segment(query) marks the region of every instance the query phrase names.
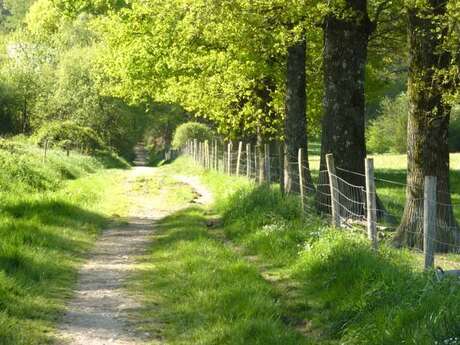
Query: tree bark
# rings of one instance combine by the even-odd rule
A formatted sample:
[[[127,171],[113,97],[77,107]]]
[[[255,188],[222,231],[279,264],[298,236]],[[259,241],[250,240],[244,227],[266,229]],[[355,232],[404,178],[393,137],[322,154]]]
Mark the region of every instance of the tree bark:
[[[332,14],[326,17],[324,27],[324,50],[323,55],[325,94],[324,101],[325,112],[322,124],[322,140],[320,170],[326,170],[326,154],[332,153],[338,168],[337,175],[351,184],[361,186],[365,186],[364,171],[364,160],[366,155],[365,136],[365,70],[369,37],[374,27],[368,18],[367,0],[346,0],[341,12],[347,15],[340,16]],[[317,203],[319,210],[329,212],[329,208],[323,205],[330,205],[329,188],[329,183],[327,179],[318,186]],[[359,199],[363,200],[361,195],[356,195]],[[364,209],[355,211],[364,213]]]
[[[284,148],[285,152],[284,175],[284,189],[286,193],[300,193],[298,166],[298,150],[302,147],[306,156],[304,160],[305,169],[304,174],[304,185],[310,189],[314,189],[313,183],[309,167],[308,154],[308,147],[306,109],[307,105],[306,86],[306,41],[304,39],[288,48],[286,76],[285,118],[284,134],[285,142]]]
[[[396,235],[396,243],[400,245],[423,248],[423,200],[424,176],[437,176],[437,211],[438,223],[436,235],[436,241],[454,244],[459,240],[458,226],[453,214],[450,191],[449,172],[448,132],[451,107],[443,101],[443,95],[451,86],[439,77],[438,72],[449,68],[450,60],[450,54],[442,49],[447,30],[442,28],[441,18],[446,12],[447,0],[429,0],[426,8],[412,8],[408,10],[408,32],[410,47],[410,63],[408,87],[409,102],[408,137],[408,169],[405,207],[402,220]],[[447,251],[450,246],[437,243],[436,250],[441,251]]]

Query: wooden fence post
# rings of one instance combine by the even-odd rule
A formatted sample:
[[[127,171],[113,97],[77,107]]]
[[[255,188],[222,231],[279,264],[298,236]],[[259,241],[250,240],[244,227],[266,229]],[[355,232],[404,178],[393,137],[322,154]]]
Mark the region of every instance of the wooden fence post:
[[[215,141],[214,139],[212,142],[212,147],[211,162],[211,166],[212,170],[216,170],[216,163],[215,165],[216,159],[215,159],[217,152],[216,154]]]
[[[198,159],[198,140],[196,139],[194,139],[194,153],[193,158],[195,162],[196,163]]]
[[[224,175],[227,171],[227,157],[226,159],[227,152],[226,147],[224,142],[222,145],[222,173],[224,173]]]
[[[209,142],[210,141],[206,140],[206,169],[211,169],[211,150],[209,148]]]
[[[264,147],[265,161],[265,165],[266,171],[265,173],[267,182],[270,184],[271,182],[271,171],[270,152],[270,148],[269,144],[265,144]]]
[[[340,214],[339,193],[338,184],[335,166],[333,154],[327,154],[326,156],[327,168],[328,172],[330,189],[332,214],[333,224],[334,227],[339,228],[340,226]]]
[[[302,214],[303,216],[305,208],[304,199],[304,186],[303,167],[303,159],[304,155],[303,150],[301,147],[298,151],[298,169],[300,192],[301,204],[301,208]]]
[[[246,172],[247,178],[250,179],[251,177],[251,144],[249,143],[247,144],[246,145],[246,157],[247,161]]]
[[[238,147],[237,164],[236,171],[236,175],[239,176],[240,174],[241,157],[242,153],[242,148],[243,144],[242,141],[240,141]]]
[[[231,175],[232,171],[231,167],[232,161],[232,142],[230,142],[228,143],[227,154],[227,171],[228,175]]]
[[[366,158],[365,163],[366,185],[367,216],[367,221],[368,237],[371,242],[374,249],[377,249],[378,245],[377,230],[377,218],[376,191],[374,173],[374,160],[371,158]]]
[[[424,231],[424,255],[425,259],[424,261],[425,269],[430,269],[434,267],[434,255],[435,247],[434,243],[436,234],[436,227],[437,217],[436,213],[437,205],[436,187],[437,183],[437,178],[434,176],[425,176],[424,197],[424,221],[423,225]]]

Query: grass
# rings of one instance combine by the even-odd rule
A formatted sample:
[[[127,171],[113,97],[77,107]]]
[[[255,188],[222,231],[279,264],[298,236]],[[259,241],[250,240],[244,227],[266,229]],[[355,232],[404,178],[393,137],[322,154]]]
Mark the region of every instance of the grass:
[[[0,151],[0,161],[2,166],[0,176],[0,344],[11,345],[40,345],[52,343],[54,325],[63,310],[65,301],[71,294],[76,278],[77,269],[102,228],[111,220],[114,214],[119,214],[126,208],[121,199],[121,182],[124,174],[118,170],[104,170],[104,165],[94,158],[73,154],[68,157],[63,152],[50,150],[45,163],[39,149],[32,146],[2,141]]]
[[[141,192],[146,195],[150,195],[152,199],[154,209],[161,211],[170,211],[182,208],[188,205],[189,201],[194,199],[195,193],[191,187],[178,181],[171,176],[163,174],[159,174],[152,176],[138,178],[135,182],[134,189]]]
[[[143,330],[152,334],[158,333],[169,344],[210,344],[234,345],[271,344],[300,345],[310,343],[292,328],[287,326],[283,321],[277,294],[270,284],[263,280],[256,267],[248,262],[208,231],[206,221],[210,211],[200,207],[188,207],[174,212],[156,225],[156,234],[154,243],[142,266],[142,272],[136,281],[130,283],[132,289],[143,292],[145,309],[143,318],[150,320]],[[156,176],[157,182],[151,182],[157,192],[159,187],[168,191],[176,189],[177,185],[168,177],[181,163],[183,168],[184,161],[180,159],[177,165],[164,167],[161,174]],[[181,186],[187,194],[188,187]],[[182,197],[178,197],[179,204],[183,201]],[[189,202],[194,197],[189,194]],[[190,171],[195,167],[188,166]]]
[[[295,340],[297,344],[304,342],[320,344],[460,344],[460,290],[453,280],[435,281],[433,272],[422,272],[417,254],[404,250],[398,250],[382,244],[377,252],[372,250],[361,232],[333,230],[315,216],[300,219],[297,200],[283,197],[274,189],[259,187],[241,179],[203,171],[190,163],[186,158],[181,158],[172,165],[164,168],[167,174],[187,171],[200,177],[214,193],[216,200],[213,210],[221,214],[225,241],[219,240],[219,229],[207,230],[203,225],[205,218],[202,210],[192,209],[174,215],[164,222],[161,235],[150,255],[145,274],[144,281],[149,300],[160,318],[166,321],[164,337],[173,344],[220,344],[231,343],[290,344],[278,337],[273,343],[263,337],[277,328],[280,335],[295,328],[306,336]],[[229,297],[231,302],[220,303],[228,291],[224,277],[232,277],[233,273],[225,270],[227,263],[241,261],[241,265],[246,265],[253,274],[234,276],[233,285],[264,296],[265,302],[274,317],[269,323],[262,323],[268,330],[252,332],[249,338],[244,324],[237,323],[241,314],[243,320],[249,311],[252,321],[258,320],[256,315],[266,315],[261,311],[251,315],[252,307],[258,307],[259,298],[244,299],[239,292]],[[263,275],[266,279],[259,284],[269,284],[266,290],[253,288]],[[232,250],[222,257],[215,251],[222,246]],[[226,333],[224,326],[230,327],[233,332]],[[272,300],[278,301],[272,310]],[[230,338],[233,333],[239,337]]]

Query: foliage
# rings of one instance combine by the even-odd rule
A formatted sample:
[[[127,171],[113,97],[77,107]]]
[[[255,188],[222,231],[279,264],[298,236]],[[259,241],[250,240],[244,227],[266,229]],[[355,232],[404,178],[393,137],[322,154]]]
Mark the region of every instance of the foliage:
[[[204,142],[205,140],[211,141],[213,137],[213,134],[210,128],[205,125],[201,123],[193,122],[188,122],[177,127],[174,136],[172,146],[177,149],[184,147],[187,141],[191,140],[196,139],[200,142]]]
[[[369,123],[367,130],[367,147],[370,152],[381,153],[387,152],[398,153],[402,153],[406,152],[407,125],[408,111],[408,100],[406,94],[401,94],[393,100],[385,97],[381,104],[381,111],[377,118]]]
[[[370,121],[367,128],[367,147],[370,152],[377,153],[405,153],[406,151],[408,109],[408,100],[407,95],[403,93],[393,99],[387,97],[382,100],[380,107],[380,111],[376,118]],[[458,106],[454,106],[452,110],[449,131],[449,148],[451,152],[460,152],[460,112]]]
[[[100,138],[95,131],[88,127],[83,127],[71,121],[62,122],[57,120],[56,122],[52,122],[42,127],[35,135],[35,141],[42,147],[46,145],[46,143],[51,147],[57,147],[68,150],[79,150],[80,152],[93,153],[97,150],[101,150],[106,148]]]

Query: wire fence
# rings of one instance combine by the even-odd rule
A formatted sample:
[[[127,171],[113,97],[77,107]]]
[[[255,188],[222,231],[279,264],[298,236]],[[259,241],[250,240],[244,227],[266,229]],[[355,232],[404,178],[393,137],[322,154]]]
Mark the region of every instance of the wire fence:
[[[372,158],[366,158],[365,171],[351,171],[339,166],[335,167],[333,155],[326,155],[327,169],[312,170],[303,149],[299,149],[298,155],[285,155],[278,145],[273,144],[256,145],[240,142],[236,143],[216,141],[210,142],[200,142],[194,140],[188,142],[182,152],[188,155],[205,168],[236,176],[243,176],[258,183],[279,184],[282,191],[299,195],[304,215],[319,214],[331,222],[334,227],[360,229],[366,233],[373,247],[377,248],[380,241],[396,237],[399,242],[423,251],[425,256],[425,268],[433,267],[435,255],[441,266],[448,262],[450,267],[460,267],[460,244],[460,229],[454,215],[454,207],[448,191],[436,190],[437,186],[436,178],[426,177],[422,183],[411,185],[386,178],[376,177]]]

